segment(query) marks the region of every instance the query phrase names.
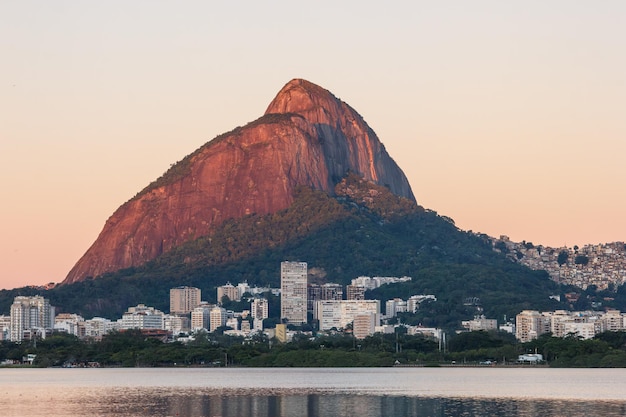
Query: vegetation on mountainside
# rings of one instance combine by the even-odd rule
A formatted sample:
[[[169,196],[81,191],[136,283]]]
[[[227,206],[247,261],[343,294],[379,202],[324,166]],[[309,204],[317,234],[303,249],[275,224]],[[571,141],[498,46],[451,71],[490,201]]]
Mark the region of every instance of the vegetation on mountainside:
[[[393,196],[387,189],[349,178],[344,189],[352,189],[351,193],[339,192],[337,198],[304,187],[299,189],[291,208],[266,216],[252,215],[237,221],[226,222],[211,235],[181,246],[144,266],[122,270],[96,279],[57,287],[48,291],[21,289],[0,292],[0,312],[7,312],[15,295],[43,294],[59,311],[80,313],[87,318],[98,315],[116,320],[130,306],[142,303],[167,311],[169,307],[169,288],[181,285],[196,286],[202,290],[203,299],[215,302],[215,287],[229,282],[236,283],[247,280],[250,285],[279,287],[280,261],[299,260],[326,272],[326,281],[345,285],[358,276],[410,276],[414,279],[406,284],[386,286],[370,293],[368,297],[382,300],[419,294],[434,294],[439,301],[424,306],[413,320],[426,325],[457,327],[460,321],[482,312],[489,317],[512,317],[524,308],[545,310],[565,307],[549,299],[550,295],[564,291],[543,272],[531,270],[508,260],[500,254],[493,251],[488,240],[457,229],[451,221],[419,207],[410,201]]]

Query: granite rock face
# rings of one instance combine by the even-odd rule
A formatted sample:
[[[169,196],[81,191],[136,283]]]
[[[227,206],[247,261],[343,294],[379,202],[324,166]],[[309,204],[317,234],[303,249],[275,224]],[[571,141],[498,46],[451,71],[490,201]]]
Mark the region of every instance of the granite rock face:
[[[210,234],[212,229],[226,220],[239,218],[254,213],[261,215],[275,212],[290,207],[295,187],[302,185],[333,194],[336,185],[350,171],[376,184],[388,187],[394,194],[415,201],[407,178],[389,155],[373,131],[356,111],[324,89],[305,80],[295,79],[285,85],[268,107],[265,115],[243,127],[215,138],[176,164],[167,172],[115,211],[94,243],[72,269],[63,283],[71,283],[129,267],[141,265],[185,242]]]

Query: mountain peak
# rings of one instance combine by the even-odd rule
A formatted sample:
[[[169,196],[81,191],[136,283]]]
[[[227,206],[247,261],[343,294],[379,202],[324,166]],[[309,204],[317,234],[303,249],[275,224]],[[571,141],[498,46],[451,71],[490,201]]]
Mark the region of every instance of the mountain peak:
[[[280,113],[299,113],[297,114],[307,113],[317,108],[337,107],[339,100],[327,90],[315,84],[303,79],[291,79],[279,92],[269,105],[265,114]]]
[[[120,207],[107,221],[98,238],[69,273],[64,283],[70,283],[125,268],[141,265],[182,244],[211,234],[215,228],[230,219],[238,219],[251,214],[264,215],[288,208],[294,200],[294,191],[301,185],[335,195],[335,187],[349,172],[388,189],[395,195],[415,201],[408,180],[373,132],[358,113],[327,90],[305,80],[295,79],[285,85],[270,104],[265,115],[243,127],[222,135],[204,145],[173,166],[161,177]]]

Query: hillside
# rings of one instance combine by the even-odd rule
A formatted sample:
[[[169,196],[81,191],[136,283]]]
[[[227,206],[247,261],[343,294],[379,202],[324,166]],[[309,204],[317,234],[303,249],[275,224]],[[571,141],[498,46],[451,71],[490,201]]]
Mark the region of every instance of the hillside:
[[[243,127],[239,127],[210,141],[175,164],[160,178],[154,181],[117,209],[106,222],[97,239],[69,272],[63,283],[68,284],[127,268],[140,266],[186,243],[210,235],[225,223],[251,215],[269,215],[288,208],[293,202],[294,191],[301,185],[333,195],[334,187],[350,171],[376,184],[387,186],[394,194],[415,201],[407,179],[373,131],[356,111],[326,90],[305,80],[295,79],[286,84],[271,102],[265,115]]]
[[[224,223],[209,237],[203,237],[183,245],[142,266],[129,268],[91,280],[60,286],[45,293],[54,306],[89,317],[96,315],[117,318],[128,306],[143,303],[168,311],[169,288],[180,285],[191,285],[201,288],[204,300],[215,301],[215,287],[229,281],[235,283],[245,280],[251,285],[279,287],[280,262],[284,260],[302,260],[326,273],[326,281],[346,284],[359,275],[410,276],[414,279],[409,283],[386,286],[367,295],[383,299],[418,294],[434,294],[439,299],[424,311],[424,324],[454,327],[458,320],[470,318],[481,309],[490,317],[513,316],[525,307],[545,310],[563,307],[548,298],[563,291],[545,272],[532,270],[511,261],[501,254],[493,251],[489,240],[457,229],[451,220],[424,209],[408,199],[397,197],[387,189],[350,175],[337,185],[335,197],[306,187],[299,187],[294,194],[294,202],[289,208],[265,216],[253,215]],[[13,296],[21,290],[0,292],[0,309],[7,311]],[[467,306],[466,299],[480,299]]]

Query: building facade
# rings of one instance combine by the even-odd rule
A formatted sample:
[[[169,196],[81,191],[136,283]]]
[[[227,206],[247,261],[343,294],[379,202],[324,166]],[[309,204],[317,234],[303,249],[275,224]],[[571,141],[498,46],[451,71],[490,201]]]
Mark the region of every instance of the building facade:
[[[51,331],[54,326],[54,307],[50,306],[49,300],[39,296],[16,296],[10,310],[11,322],[10,339],[14,342],[18,342],[37,334],[45,337],[46,331]]]
[[[307,322],[307,262],[281,262],[281,318],[291,324],[301,325]]]
[[[152,307],[145,306],[144,304],[140,304],[134,307],[130,307],[122,316],[120,326],[121,329],[164,329],[164,314],[160,311]]]
[[[201,303],[201,289],[193,287],[182,286],[170,289],[170,314],[188,314]]]
[[[217,287],[217,301],[220,305],[225,296],[231,301],[239,301],[240,299],[238,287],[233,286],[229,281],[227,284]]]
[[[269,317],[269,304],[267,299],[263,298],[255,298],[251,303],[251,315],[253,319],[258,319],[262,320]]]
[[[380,322],[380,304],[379,300],[323,300],[316,303],[316,316],[319,323],[319,331],[330,330],[334,328],[339,330],[344,328],[353,322],[356,316],[364,314],[374,314],[375,326],[378,326]]]

